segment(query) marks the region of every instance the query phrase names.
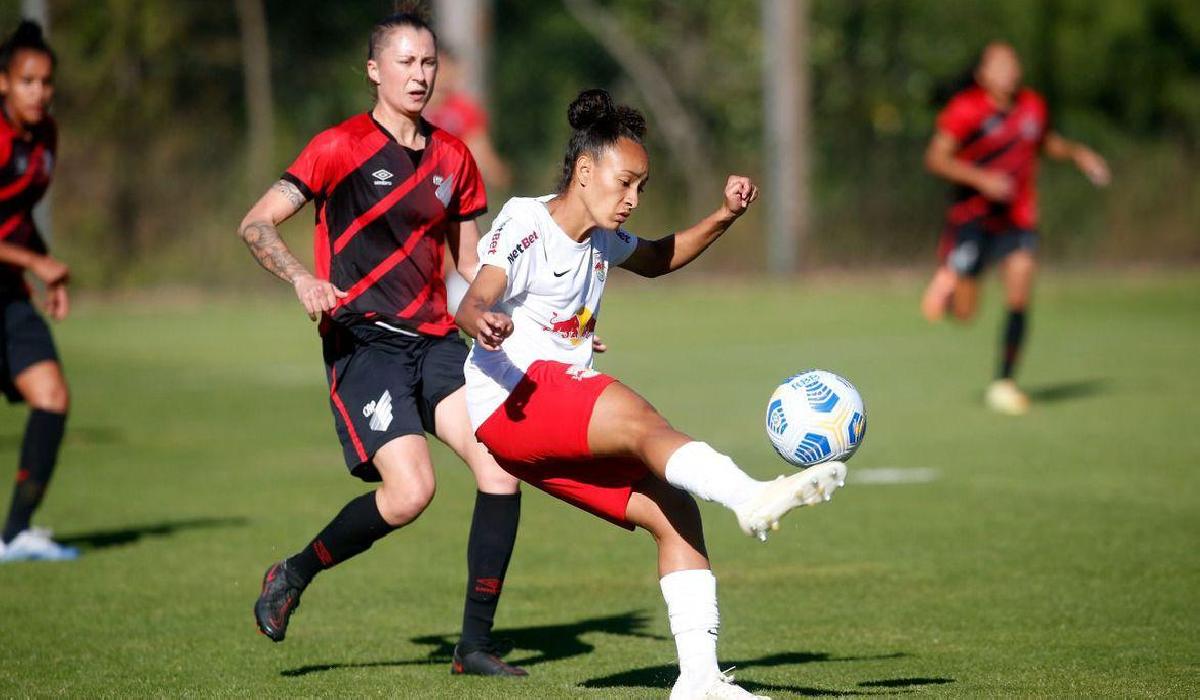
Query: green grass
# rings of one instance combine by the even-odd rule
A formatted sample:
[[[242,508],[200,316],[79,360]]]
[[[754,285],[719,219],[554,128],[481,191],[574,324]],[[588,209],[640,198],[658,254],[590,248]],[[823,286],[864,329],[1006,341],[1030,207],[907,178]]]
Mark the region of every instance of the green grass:
[[[723,611],[722,656],[748,685],[773,695],[863,694],[1196,696],[1200,691],[1200,411],[1200,280],[1192,273],[1127,276],[1049,274],[1039,291],[1022,380],[1039,400],[1025,419],[997,417],[980,407],[1000,320],[994,289],[973,327],[926,326],[916,314],[919,279],[817,279],[793,287],[695,277],[639,285],[622,278],[606,303],[600,330],[613,349],[599,364],[639,389],[681,428],[725,450],[758,477],[783,471],[760,427],[766,399],[777,380],[802,367],[828,367],[853,379],[869,403],[868,440],[850,465],[852,480],[830,505],[794,515],[766,547],[743,538],[728,512],[703,506]],[[497,630],[518,643],[509,659],[528,662],[532,677],[518,683],[450,678],[446,654],[458,630],[472,486],[464,467],[438,447],[439,495],[424,517],[352,562],[322,575],[306,593],[285,643],[275,646],[256,634],[250,612],[265,565],[302,546],[363,485],[346,476],[332,428],[315,332],[283,290],[245,301],[86,303],[57,332],[76,402],[56,480],[39,520],[88,549],[78,563],[0,566],[0,695],[663,697],[673,675],[674,652],[656,582],[652,544],[529,490]],[[902,485],[853,484],[854,471],[881,467],[936,469],[937,481]],[[14,463],[25,414],[11,407],[0,429],[0,463]]]

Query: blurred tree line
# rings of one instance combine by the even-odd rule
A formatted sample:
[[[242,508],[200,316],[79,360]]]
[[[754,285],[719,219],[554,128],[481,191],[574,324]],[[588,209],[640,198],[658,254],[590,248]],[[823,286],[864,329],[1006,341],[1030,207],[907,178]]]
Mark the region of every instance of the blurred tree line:
[[[1047,163],[1042,174],[1045,251],[1056,260],[1083,261],[1200,261],[1200,3],[1187,0],[812,0],[807,51],[812,73],[814,235],[803,255],[806,264],[845,268],[929,260],[941,219],[946,188],[922,171],[921,156],[937,112],[951,91],[965,84],[977,51],[992,38],[1012,41],[1024,59],[1027,82],[1047,95],[1056,129],[1100,149],[1114,165],[1114,187],[1097,193],[1070,166]],[[314,0],[52,0],[50,37],[60,56],[56,113],[61,129],[61,160],[52,192],[55,245],[87,287],[174,283],[220,285],[265,282],[233,233],[242,213],[316,132],[370,106],[363,67],[371,24],[393,8],[389,1],[331,3]],[[681,222],[697,183],[711,183],[710,202],[717,203],[718,184],[729,171],[762,174],[762,56],[758,0],[495,0],[492,12],[491,115],[494,141],[516,173],[515,193],[542,193],[553,187],[568,130],[564,108],[583,87],[606,86],[622,100],[647,107],[647,80],[629,69],[652,65],[686,116],[669,124],[650,123],[654,177],[634,227],[654,236]],[[733,243],[721,244],[704,266],[737,271],[761,271],[764,245],[759,217],[751,216]],[[635,45],[639,64],[614,53],[586,11],[597,11]],[[307,209],[286,230],[296,250],[307,253],[311,215]],[[16,25],[17,7],[0,6],[4,31]],[[252,78],[256,55],[269,58],[269,73]],[[266,79],[272,89],[266,99],[253,87]],[[511,193],[492,192],[492,212]],[[256,7],[265,19],[265,31],[253,21]]]

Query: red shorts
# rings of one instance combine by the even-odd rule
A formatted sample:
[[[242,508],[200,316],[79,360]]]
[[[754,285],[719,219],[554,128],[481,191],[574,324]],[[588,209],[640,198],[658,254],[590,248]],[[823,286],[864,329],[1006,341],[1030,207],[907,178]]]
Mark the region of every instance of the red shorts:
[[[514,476],[564,501],[627,529],[635,529],[624,515],[635,484],[651,474],[639,460],[593,457],[588,445],[588,427],[596,399],[616,379],[593,370],[551,361],[537,361],[532,364],[506,401],[476,430],[476,436],[489,450],[502,468]]]

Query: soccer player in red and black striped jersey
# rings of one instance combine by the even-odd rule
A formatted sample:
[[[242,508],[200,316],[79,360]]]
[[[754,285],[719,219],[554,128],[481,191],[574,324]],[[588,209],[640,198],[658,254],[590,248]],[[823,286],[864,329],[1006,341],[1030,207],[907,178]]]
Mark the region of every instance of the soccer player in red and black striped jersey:
[[[937,117],[937,129],[924,155],[927,169],[955,185],[938,253],[941,263],[924,296],[921,309],[928,320],[939,320],[949,308],[956,319],[967,321],[977,308],[979,274],[990,264],[999,264],[1008,309],[997,376],[986,393],[987,405],[1000,413],[1021,414],[1028,410],[1028,398],[1013,382],[1014,369],[1025,337],[1026,316],[1036,267],[1035,256],[1038,240],[1036,175],[1040,152],[1058,160],[1070,160],[1095,186],[1107,186],[1110,176],[1106,161],[1088,147],[1064,138],[1051,129],[1046,103],[1038,93],[1021,85],[1021,65],[1013,46],[998,42],[985,47],[974,71],[975,84],[955,95]]]
[[[56,124],[48,112],[54,90],[55,57],[37,24],[25,20],[0,48],[0,263],[0,389],[12,403],[24,401],[31,409],[24,436],[11,505],[0,536],[0,562],[30,559],[74,559],[78,551],[53,541],[46,530],[29,526],[32,515],[41,502],[53,472],[65,428],[68,405],[68,390],[49,327],[31,303],[31,291],[25,280],[26,271],[39,279],[46,288],[46,311],[53,320],[62,320],[68,313],[68,266],[50,255],[33,219],[33,208],[49,187],[54,165],[57,140]]]
[[[280,642],[301,593],[317,573],[368,549],[376,540],[416,519],[433,498],[435,479],[425,433],[433,433],[464,459],[475,475],[478,490],[468,546],[468,583],[462,637],[454,652],[453,672],[487,675],[525,675],[525,671],[502,662],[490,638],[494,614],[515,539],[520,507],[518,481],[502,470],[473,436],[466,409],[463,366],[468,350],[447,310],[442,251],[448,248],[459,270],[469,279],[474,276],[478,232],[474,219],[486,211],[485,189],[474,161],[464,143],[421,118],[437,76],[437,39],[423,17],[401,12],[376,25],[369,43],[367,74],[377,93],[375,107],[315,136],[283,176],[246,215],[239,233],[263,267],[292,284],[310,318],[319,319],[333,416],[347,466],[354,476],[383,485],[349,503],[303,550],[268,569],[254,613],[261,632]],[[315,274],[310,272],[287,250],[275,227],[312,200],[315,207]]]

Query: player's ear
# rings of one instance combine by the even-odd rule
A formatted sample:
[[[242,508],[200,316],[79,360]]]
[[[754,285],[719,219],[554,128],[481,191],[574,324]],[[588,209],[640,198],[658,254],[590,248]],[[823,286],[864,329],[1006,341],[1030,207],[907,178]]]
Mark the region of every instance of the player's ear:
[[[379,74],[379,70],[377,62],[373,59],[369,59],[366,64],[368,77],[372,84],[378,86],[381,82]]]
[[[0,94],[7,95],[10,88],[8,73],[6,70],[0,70]]]
[[[581,187],[585,187],[590,183],[594,170],[594,165],[593,160],[590,154],[585,153],[576,160],[575,167],[575,180],[579,183]]]

